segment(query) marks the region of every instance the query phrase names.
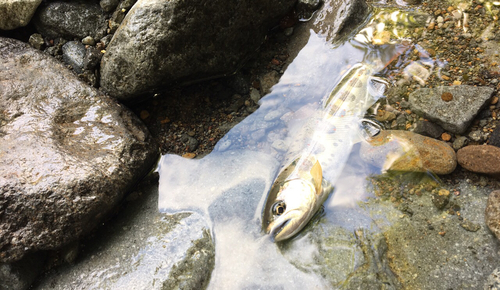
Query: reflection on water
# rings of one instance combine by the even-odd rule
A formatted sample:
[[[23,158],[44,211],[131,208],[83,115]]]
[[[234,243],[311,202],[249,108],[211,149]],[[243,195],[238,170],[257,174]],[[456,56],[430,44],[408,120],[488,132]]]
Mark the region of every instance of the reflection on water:
[[[214,236],[216,251],[216,263],[209,287],[213,289],[287,289],[324,289],[341,283],[366,262],[366,246],[373,241],[361,240],[359,229],[366,229],[373,233],[378,232],[379,219],[375,224],[372,215],[357,205],[370,196],[368,176],[382,172],[383,168],[370,165],[360,159],[357,144],[353,150],[335,185],[334,195],[324,205],[324,211],[317,214],[305,229],[291,241],[276,245],[261,231],[262,211],[268,192],[281,167],[287,166],[286,155],[290,145],[297,138],[301,127],[319,111],[324,100],[336,86],[344,73],[355,64],[368,61],[386,64],[394,60],[401,51],[399,46],[391,44],[391,40],[401,38],[404,33],[396,28],[425,23],[422,15],[403,13],[399,11],[382,11],[357,38],[335,46],[325,41],[324,37],[311,33],[309,41],[286,71],[272,92],[260,101],[260,108],[226,134],[219,142],[212,153],[200,160],[189,160],[173,155],[164,155],[160,163],[160,184],[159,209],[165,212],[197,211],[205,216]],[[430,60],[423,56],[420,64],[399,66],[399,70],[406,68],[410,77],[423,80]]]

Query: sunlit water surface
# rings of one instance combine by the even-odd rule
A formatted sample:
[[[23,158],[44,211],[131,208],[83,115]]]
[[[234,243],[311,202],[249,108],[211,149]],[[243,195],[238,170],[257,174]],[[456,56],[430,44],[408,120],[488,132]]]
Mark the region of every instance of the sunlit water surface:
[[[371,216],[359,204],[374,195],[368,191],[367,176],[381,173],[381,168],[368,165],[359,158],[359,145],[354,146],[349,158],[336,183],[334,194],[324,203],[324,211],[314,218],[310,225],[290,241],[276,245],[262,230],[262,211],[269,191],[284,162],[288,147],[294,136],[295,129],[312,117],[324,99],[336,86],[347,69],[357,63],[376,60],[386,64],[403,51],[391,44],[367,45],[352,38],[341,44],[334,45],[326,42],[325,38],[312,32],[308,42],[288,68],[270,94],[261,99],[259,109],[227,133],[217,144],[212,153],[201,159],[192,160],[173,155],[163,155],[160,164],[160,186],[159,209],[165,213],[198,212],[205,216],[216,246],[216,261],[209,285],[210,289],[317,289],[330,288],[346,279],[346,269],[339,269],[336,277],[325,279],[321,251],[327,251],[331,256],[340,253],[349,261],[338,265],[353,271],[361,264],[362,259],[349,241],[332,249],[318,248],[315,238],[327,238],[330,233],[346,232],[351,234],[357,229],[363,228],[373,232],[380,231]],[[435,67],[435,62],[424,54],[417,62],[399,61],[399,69],[416,78],[425,78],[420,66]],[[389,29],[375,25],[373,20],[370,24],[376,33]],[[392,39],[401,38],[402,32],[395,30],[391,32]],[[411,49],[421,49],[415,45]],[[333,264],[331,271],[336,271]]]

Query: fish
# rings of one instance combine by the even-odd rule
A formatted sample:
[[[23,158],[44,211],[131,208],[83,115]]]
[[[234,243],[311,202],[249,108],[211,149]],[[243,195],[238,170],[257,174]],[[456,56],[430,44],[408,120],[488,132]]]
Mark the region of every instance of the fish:
[[[372,106],[383,93],[386,83],[383,79],[374,76],[376,66],[364,63],[359,63],[354,65],[346,72],[337,86],[324,98],[320,113],[313,117],[302,128],[302,134],[297,134],[297,138],[288,151],[286,160],[292,160],[289,164],[285,163],[270,189],[263,211],[263,227],[275,242],[279,242],[292,238],[301,231],[318,211],[334,190],[333,185],[340,175],[354,144],[359,141],[363,131],[361,123],[367,109]]]

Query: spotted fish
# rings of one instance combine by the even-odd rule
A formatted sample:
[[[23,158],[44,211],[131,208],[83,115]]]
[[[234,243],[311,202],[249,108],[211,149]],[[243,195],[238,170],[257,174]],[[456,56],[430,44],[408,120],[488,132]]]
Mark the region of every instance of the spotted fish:
[[[302,129],[305,134],[298,134],[298,138],[288,152],[288,160],[294,160],[285,165],[274,182],[268,195],[263,215],[263,227],[266,231],[276,241],[282,241],[294,236],[304,227],[323,204],[333,190],[333,185],[344,167],[353,145],[359,139],[360,123],[367,109],[382,95],[384,87],[379,79],[372,76],[375,72],[374,66],[360,63],[355,65],[347,71],[340,82],[330,94],[324,98],[321,113],[310,120]]]

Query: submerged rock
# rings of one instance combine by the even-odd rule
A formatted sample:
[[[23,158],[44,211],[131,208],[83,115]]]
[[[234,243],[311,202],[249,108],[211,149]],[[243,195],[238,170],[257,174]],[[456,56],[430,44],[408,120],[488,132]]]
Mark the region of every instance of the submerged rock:
[[[378,135],[368,142],[370,143],[363,142],[361,146],[361,158],[366,162],[384,169],[385,170],[404,171],[423,172],[430,171],[436,174],[450,174],[455,168],[457,163],[455,152],[449,145],[444,142],[407,131],[393,130],[384,130]]]
[[[96,233],[94,237],[84,242],[86,251],[81,254],[76,264],[71,267],[63,266],[50,273],[40,281],[38,289],[70,289],[77,285],[81,289],[204,289],[208,283],[215,262],[214,258],[215,252],[213,240],[203,217],[194,213],[183,213],[168,215],[159,213],[157,208],[158,192],[158,180],[150,174],[128,198],[120,215],[110,221]]]
[[[500,290],[500,268],[498,268],[494,270],[488,278],[484,286],[484,289],[487,290]]]
[[[76,37],[80,39],[90,36],[96,40],[98,40],[106,34],[107,25],[105,17],[99,5],[90,3],[83,1],[77,2],[50,2],[39,9],[34,19],[35,26],[41,34],[52,38],[61,37],[71,38]]]
[[[500,240],[500,189],[495,191],[491,192],[488,198],[488,201],[485,213],[485,217],[486,223],[490,230],[494,233],[496,237]]]
[[[114,207],[131,187],[150,170],[157,157],[154,143],[148,131],[133,113],[115,101],[81,82],[58,61],[20,41],[0,37],[0,109],[3,113],[0,118],[0,213],[0,262],[12,262],[20,259],[27,253],[42,250],[56,249],[81,237],[95,227]]]
[[[41,0],[0,0],[0,29],[9,30],[25,26],[29,23],[37,8],[41,2]]]
[[[247,56],[258,48],[267,32],[286,13],[294,6],[294,0],[265,1],[229,1],[225,0],[207,1],[160,1],[140,0],[131,9],[116,32],[104,55],[101,65],[101,86],[112,95],[124,101],[175,82],[191,82],[219,76],[234,72]]]
[[[500,148],[495,146],[489,145],[471,145],[463,148],[457,151],[457,159],[459,164],[466,169],[473,172],[489,174],[500,174]]]
[[[460,134],[466,131],[469,125],[474,118],[480,111],[487,104],[495,89],[488,87],[478,87],[463,85],[457,86],[442,86],[434,88],[421,88],[410,94],[409,99],[412,110],[416,113],[421,114],[426,118],[436,123],[446,130],[453,133]],[[451,101],[444,101],[442,98],[443,93],[448,93],[452,95]]]
[[[40,273],[43,269],[45,260],[45,253],[33,253],[25,256],[22,260],[11,263],[0,263],[0,289],[4,290],[20,290],[29,289],[30,286],[35,279]]]

